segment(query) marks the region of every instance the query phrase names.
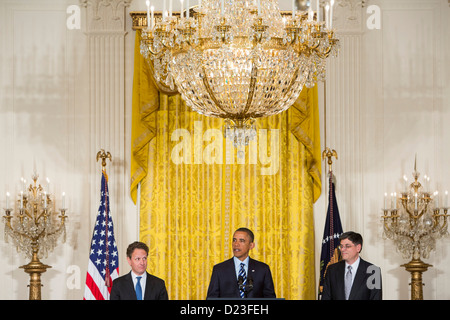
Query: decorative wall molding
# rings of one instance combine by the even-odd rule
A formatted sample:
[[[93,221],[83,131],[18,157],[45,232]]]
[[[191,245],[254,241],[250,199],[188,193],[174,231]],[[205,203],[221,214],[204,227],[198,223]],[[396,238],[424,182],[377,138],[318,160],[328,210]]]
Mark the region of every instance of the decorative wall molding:
[[[362,9],[367,3],[367,1],[361,0],[337,0],[334,5],[333,22],[333,26],[339,33],[352,32],[360,32],[363,24],[362,21]]]
[[[340,37],[341,49],[338,58],[329,60],[327,67],[327,77],[325,85],[325,129],[326,135],[324,139],[325,147],[331,147],[338,152],[340,160],[335,162],[334,167],[336,178],[336,191],[339,195],[339,207],[342,212],[362,212],[362,183],[360,174],[362,167],[361,147],[363,126],[361,122],[360,102],[361,98],[361,76],[360,72],[361,58],[361,34],[345,34]],[[343,215],[346,227],[355,230],[361,230],[364,223],[363,216],[354,214],[352,215]],[[328,178],[324,175],[323,179]]]
[[[129,6],[132,0],[80,0],[80,4],[87,9],[86,14],[87,30],[88,32],[105,31],[125,31],[126,24],[125,21],[125,8]]]

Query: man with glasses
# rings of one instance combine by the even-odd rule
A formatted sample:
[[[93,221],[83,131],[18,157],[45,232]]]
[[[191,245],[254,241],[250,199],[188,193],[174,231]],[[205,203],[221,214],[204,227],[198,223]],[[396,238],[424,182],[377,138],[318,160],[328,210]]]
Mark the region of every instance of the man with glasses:
[[[164,280],[156,277],[150,274],[146,271],[147,265],[147,259],[149,250],[148,246],[144,243],[136,241],[130,244],[127,249],[127,260],[131,268],[130,272],[114,280],[111,290],[110,300],[168,300],[168,294],[166,289]]]
[[[382,296],[381,273],[380,268],[364,260],[359,256],[362,249],[363,241],[362,236],[355,232],[351,231],[343,233],[340,237],[340,248],[342,259],[338,262],[328,266],[325,276],[323,289],[322,300],[381,300]]]

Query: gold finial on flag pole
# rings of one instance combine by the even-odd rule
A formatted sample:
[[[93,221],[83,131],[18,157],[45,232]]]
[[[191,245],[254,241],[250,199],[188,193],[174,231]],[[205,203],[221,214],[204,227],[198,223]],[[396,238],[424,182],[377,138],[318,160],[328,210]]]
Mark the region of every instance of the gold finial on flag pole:
[[[97,163],[100,158],[102,159],[102,169],[105,169],[106,165],[106,159],[110,159],[108,160],[112,161],[112,157],[110,153],[111,152],[106,152],[104,151],[106,150],[102,149],[97,153],[96,157]]]
[[[323,161],[326,157],[328,160],[327,162],[329,166],[329,170],[331,173],[332,163],[332,159],[333,155],[337,160],[338,158],[337,152],[333,149],[332,151],[331,149],[327,147],[322,153],[322,157]]]

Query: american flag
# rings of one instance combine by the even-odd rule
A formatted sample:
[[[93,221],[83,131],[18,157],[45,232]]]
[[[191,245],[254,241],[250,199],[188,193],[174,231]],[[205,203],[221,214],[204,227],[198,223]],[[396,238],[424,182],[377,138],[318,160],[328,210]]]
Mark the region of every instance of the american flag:
[[[113,223],[110,211],[109,195],[108,188],[108,178],[105,170],[102,170],[101,191],[101,199],[92,238],[90,250],[89,260],[84,297],[84,300],[109,300],[113,280],[118,277],[119,270],[118,253],[114,235]]]

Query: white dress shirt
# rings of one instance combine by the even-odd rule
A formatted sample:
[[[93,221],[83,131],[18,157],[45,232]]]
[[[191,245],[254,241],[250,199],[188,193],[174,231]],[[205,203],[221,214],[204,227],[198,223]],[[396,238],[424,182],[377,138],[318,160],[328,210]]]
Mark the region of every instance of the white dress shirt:
[[[234,257],[235,270],[236,274],[236,278],[237,280],[239,276],[240,264],[243,263],[244,263],[245,266],[244,267],[246,274],[247,279],[248,277],[248,271],[249,257],[248,257],[243,261],[239,260],[238,258]]]
[[[145,289],[147,273],[145,272],[141,275],[140,283],[142,290],[142,299],[144,299]],[[138,275],[137,275],[132,271],[131,270],[131,274],[133,282],[133,288],[136,289],[137,279]]]

